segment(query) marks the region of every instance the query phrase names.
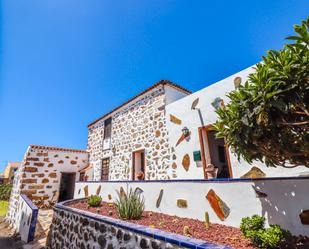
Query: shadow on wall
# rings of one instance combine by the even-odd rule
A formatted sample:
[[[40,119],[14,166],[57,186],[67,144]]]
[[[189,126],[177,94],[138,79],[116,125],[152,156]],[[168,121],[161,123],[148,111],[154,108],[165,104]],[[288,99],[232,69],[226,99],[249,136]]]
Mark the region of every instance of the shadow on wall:
[[[299,181],[295,180],[294,182],[288,181],[283,181],[279,180],[277,181],[256,181],[252,186],[255,191],[257,198],[259,198],[261,202],[262,210],[262,215],[268,219],[269,224],[276,224],[280,225],[284,228],[290,230],[294,230],[296,235],[303,234],[304,226],[306,226],[306,234],[304,235],[309,235],[309,225],[305,225],[302,224],[299,216],[303,210],[309,209],[309,198],[303,198],[308,195],[309,181]]]

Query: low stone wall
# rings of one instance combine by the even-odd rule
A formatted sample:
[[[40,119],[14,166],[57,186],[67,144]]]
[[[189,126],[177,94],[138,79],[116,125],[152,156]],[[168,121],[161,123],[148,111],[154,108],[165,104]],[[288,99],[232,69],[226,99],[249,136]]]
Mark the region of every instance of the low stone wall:
[[[54,216],[51,228],[51,235],[49,243],[47,244],[48,248],[59,248],[64,249],[68,248],[72,249],[76,248],[81,249],[91,248],[110,249],[169,249],[186,248],[207,249],[231,249],[230,247],[224,246],[219,246],[212,243],[186,237],[139,225],[118,220],[65,206],[68,202],[64,202],[56,205],[54,212]]]
[[[267,224],[278,224],[284,228],[289,230],[296,235],[302,234],[309,235],[309,200],[308,196],[309,182],[309,177],[292,177],[288,178],[235,179],[193,180],[148,181],[129,181],[121,182],[117,181],[101,182],[80,182],[76,183],[74,199],[92,195],[100,195],[104,201],[116,200],[117,196],[116,190],[132,188],[133,190],[137,188],[145,196],[145,206],[146,210],[151,211],[184,217],[196,219],[203,221],[205,216],[205,212],[209,212],[210,222],[231,226],[239,227],[242,218],[256,214],[265,216],[267,220]]]
[[[38,209],[31,201],[27,196],[23,195],[21,195],[19,212],[17,214],[18,218],[16,219],[17,223],[16,225],[15,223],[16,229],[20,234],[21,238],[21,240],[27,243],[33,240],[34,239],[36,224],[37,223]]]

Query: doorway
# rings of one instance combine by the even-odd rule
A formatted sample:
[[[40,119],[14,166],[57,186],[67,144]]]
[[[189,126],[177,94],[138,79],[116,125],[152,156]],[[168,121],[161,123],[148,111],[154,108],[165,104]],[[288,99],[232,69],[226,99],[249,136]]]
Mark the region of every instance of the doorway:
[[[212,129],[212,125],[208,125],[199,129],[200,142],[201,146],[201,154],[204,172],[204,176],[206,179],[211,178],[232,178],[232,173],[231,166],[229,158],[229,151],[227,146],[223,138],[216,138],[216,131]]]
[[[67,173],[61,172],[61,179],[59,193],[59,197],[58,202],[64,201],[66,200],[73,199],[74,195],[76,173]]]
[[[145,150],[141,150],[133,152],[133,164],[132,179],[135,180],[144,180],[145,178]]]

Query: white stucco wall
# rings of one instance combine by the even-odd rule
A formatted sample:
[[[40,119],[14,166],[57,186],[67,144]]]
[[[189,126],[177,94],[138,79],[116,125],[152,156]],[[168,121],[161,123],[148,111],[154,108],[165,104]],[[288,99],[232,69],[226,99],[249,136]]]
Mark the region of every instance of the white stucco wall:
[[[168,85],[166,85],[164,86],[165,90],[165,101],[166,105],[167,105],[176,101],[186,96],[188,96],[188,94],[183,92],[184,91],[179,91],[179,90],[172,87]]]
[[[80,182],[76,183],[75,193],[74,198],[80,198],[84,197],[84,187],[88,185],[89,195],[95,195],[98,188],[101,184],[101,190],[100,194],[105,202],[109,202],[108,195],[112,195],[113,202],[117,197],[116,190],[119,190],[122,185],[123,189],[140,187],[144,192],[146,210],[196,219],[203,221],[205,212],[209,213],[211,223],[217,223],[237,227],[239,227],[242,217],[251,216],[255,214],[264,215],[270,224],[278,224],[296,234],[304,234],[309,235],[309,226],[302,225],[299,218],[301,211],[305,209],[309,209],[309,199],[307,198],[309,186],[309,179],[297,179],[293,179],[244,181],[204,181],[169,181],[147,182],[91,182],[86,183]],[[207,193],[212,188],[218,196],[223,200],[230,209],[230,213],[226,220],[221,221],[214,212],[206,198]],[[176,206],[177,199],[183,199],[187,200],[188,208],[180,208]],[[254,190],[252,186],[254,186],[262,192],[268,195],[266,198],[257,198]],[[156,209],[156,202],[161,188],[164,191],[160,207]]]
[[[224,100],[224,103],[228,103],[227,93],[235,89],[234,86],[234,81],[235,77],[241,77],[243,84],[246,80],[248,75],[254,70],[250,67],[223,80],[209,86],[201,90],[172,103],[166,106],[167,126],[170,146],[175,148],[176,161],[174,160],[177,166],[176,172],[178,176],[177,179],[199,179],[204,178],[203,169],[200,163],[196,164],[193,160],[193,151],[201,151],[198,130],[198,128],[204,126],[215,123],[217,116],[214,108],[211,104],[215,98],[219,97]],[[267,177],[282,176],[297,176],[307,174],[309,174],[309,169],[305,167],[297,167],[292,169],[288,169],[280,167],[274,168],[270,168],[259,162],[255,162],[251,165],[242,160],[238,161],[234,154],[230,153],[231,164],[234,178],[238,178],[248,172],[252,166],[257,166],[265,172]],[[186,126],[192,132],[189,140],[183,142],[176,147],[176,143],[181,134],[181,129]],[[191,163],[188,171],[185,171],[181,165],[184,154],[189,154]],[[199,102],[197,106],[201,112],[203,120],[203,124],[202,124],[197,110],[191,110],[191,104],[199,97]],[[182,125],[178,125],[170,121],[170,114],[174,115],[182,121]]]
[[[21,240],[27,243],[31,241],[34,237],[35,228],[37,219],[38,210],[30,200],[23,199],[25,198],[21,196],[20,203],[20,207],[16,215],[17,216],[16,221],[15,225],[14,223],[13,225],[20,234],[21,238]],[[31,236],[29,236],[29,233],[31,233]]]

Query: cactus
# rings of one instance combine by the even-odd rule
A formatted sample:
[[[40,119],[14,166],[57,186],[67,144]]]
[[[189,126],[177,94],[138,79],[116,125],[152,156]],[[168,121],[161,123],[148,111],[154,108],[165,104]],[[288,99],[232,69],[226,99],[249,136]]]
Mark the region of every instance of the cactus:
[[[208,229],[210,225],[209,219],[209,215],[208,212],[205,212],[205,228]]]

